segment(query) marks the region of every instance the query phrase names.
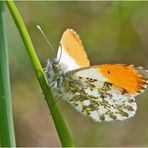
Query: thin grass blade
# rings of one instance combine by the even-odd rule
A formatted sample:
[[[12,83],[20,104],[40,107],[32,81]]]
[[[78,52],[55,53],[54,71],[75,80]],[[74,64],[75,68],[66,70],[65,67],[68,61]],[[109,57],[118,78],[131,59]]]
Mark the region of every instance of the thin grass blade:
[[[6,27],[5,20],[4,2],[0,1],[0,142],[2,147],[15,147],[15,140],[14,129],[13,120],[12,109],[11,96],[10,89],[9,70],[8,53],[7,49],[6,36],[6,30],[5,25]]]

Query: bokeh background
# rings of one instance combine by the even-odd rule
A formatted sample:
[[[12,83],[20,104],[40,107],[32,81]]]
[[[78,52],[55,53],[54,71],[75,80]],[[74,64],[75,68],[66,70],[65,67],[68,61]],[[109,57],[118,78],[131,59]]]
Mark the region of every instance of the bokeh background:
[[[63,32],[66,28],[74,28],[79,34],[87,51],[90,60],[92,65],[108,63],[120,63],[133,64],[138,66],[142,66],[148,69],[148,2],[115,2],[107,1],[89,2],[67,1],[63,2],[57,1],[45,1],[27,2],[16,2],[15,3],[23,18],[33,43],[38,56],[44,68],[48,58],[52,59],[53,57],[51,50],[35,26],[39,24],[43,29],[49,40],[56,51],[58,47],[61,36]],[[57,135],[53,122],[39,85],[34,73],[23,43],[16,27],[7,8],[6,7],[7,17],[7,26],[9,49],[12,94],[13,102],[13,107],[15,127],[17,146],[60,146],[60,142]],[[110,123],[95,123],[90,119],[81,115],[66,102],[64,100],[60,100],[57,104],[66,121],[72,136],[75,146],[148,146],[148,90],[136,98],[138,108],[136,116],[123,122],[117,121]]]

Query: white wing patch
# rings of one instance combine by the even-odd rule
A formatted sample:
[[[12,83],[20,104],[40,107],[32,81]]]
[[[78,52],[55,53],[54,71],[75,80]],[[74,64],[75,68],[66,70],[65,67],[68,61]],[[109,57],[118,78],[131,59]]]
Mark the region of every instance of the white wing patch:
[[[102,82],[107,81],[107,78],[103,77],[104,76],[100,73],[102,72],[98,73],[98,70],[95,68],[89,68],[91,69],[87,69],[81,70],[76,72],[75,75],[78,77],[82,77],[94,79],[98,79],[100,81],[104,81]]]
[[[65,72],[80,68],[80,67],[73,58],[70,57],[65,51],[63,46],[62,45],[60,46],[59,47],[57,55],[57,59],[60,59],[60,63],[59,63],[62,68]],[[60,57],[61,55],[61,59]],[[61,48],[63,49],[60,49]]]
[[[94,120],[94,121],[99,122],[107,121],[107,122],[115,120],[124,120],[134,116],[135,113],[137,109],[137,105],[136,105],[134,97],[125,92],[123,88],[119,88],[110,83],[106,82],[106,81],[103,77],[102,78],[100,73],[99,78],[100,79],[96,79],[96,71],[92,69],[90,73],[89,69],[85,69],[80,71],[74,72],[69,72],[66,74],[66,78],[63,84],[61,91],[64,95],[64,99],[68,101],[73,107],[84,115],[88,116]]]

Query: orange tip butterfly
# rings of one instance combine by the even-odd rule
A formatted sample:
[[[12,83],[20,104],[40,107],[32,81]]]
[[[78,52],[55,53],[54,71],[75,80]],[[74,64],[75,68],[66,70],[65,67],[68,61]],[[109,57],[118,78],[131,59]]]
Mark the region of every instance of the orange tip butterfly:
[[[79,37],[75,31],[71,29],[67,29],[63,34],[60,43],[56,59],[54,59],[51,63],[49,59],[45,69],[45,73],[48,79],[49,84],[53,84],[52,89],[54,95],[67,101],[78,111],[84,115],[89,117],[93,119],[94,121],[99,122],[107,121],[108,122],[116,120],[124,120],[134,116],[137,109],[137,105],[134,97],[143,92],[148,85],[148,70],[145,70],[141,67],[136,67],[132,65],[120,64],[110,64],[91,66],[89,61],[85,50]]]

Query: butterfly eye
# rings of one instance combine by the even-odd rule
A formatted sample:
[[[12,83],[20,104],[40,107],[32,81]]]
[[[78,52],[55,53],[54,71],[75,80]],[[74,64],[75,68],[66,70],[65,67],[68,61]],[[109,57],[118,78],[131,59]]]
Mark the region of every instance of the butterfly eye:
[[[57,59],[53,59],[53,64],[56,65],[59,63]]]

